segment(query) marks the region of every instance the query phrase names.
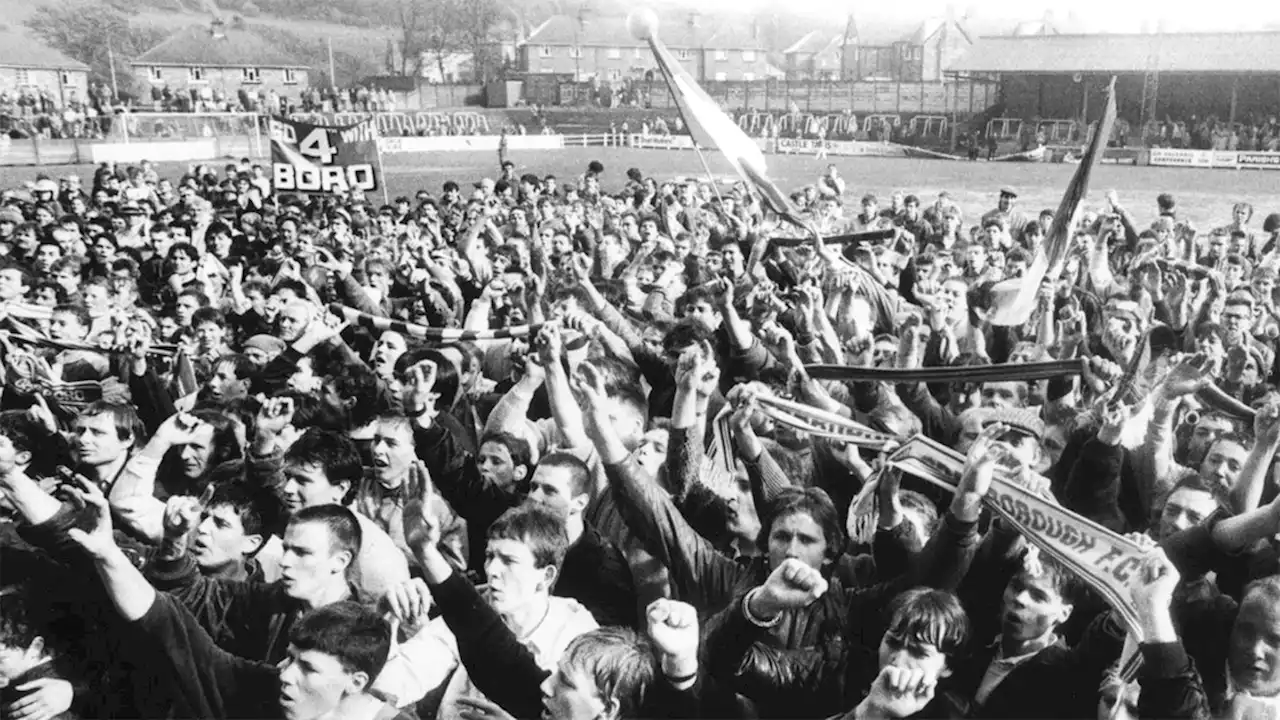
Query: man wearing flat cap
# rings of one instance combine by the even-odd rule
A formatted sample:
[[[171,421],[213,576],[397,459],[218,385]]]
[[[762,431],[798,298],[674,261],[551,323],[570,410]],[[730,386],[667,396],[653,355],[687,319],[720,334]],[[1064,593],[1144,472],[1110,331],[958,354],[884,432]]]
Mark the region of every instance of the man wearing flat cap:
[[[1001,220],[1016,242],[1023,243],[1023,232],[1029,221],[1028,217],[1022,212],[1015,208],[1018,193],[1016,189],[1010,186],[1005,186],[1001,188],[997,207],[982,216],[981,223],[985,227],[990,221]]]

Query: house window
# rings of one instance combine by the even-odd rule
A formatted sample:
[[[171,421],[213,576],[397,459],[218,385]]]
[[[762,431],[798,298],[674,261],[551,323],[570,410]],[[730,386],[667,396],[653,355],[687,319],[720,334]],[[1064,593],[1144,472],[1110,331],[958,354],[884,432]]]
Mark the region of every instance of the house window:
[[[715,50],[715,61],[727,61],[728,57],[728,52],[725,50]]]
[[[283,71],[285,84],[296,84],[299,82],[296,74],[296,70],[292,68],[285,68]]]
[[[575,46],[570,48],[569,53],[569,58],[581,58],[583,54],[582,53],[582,47]]]
[[[756,52],[751,50],[743,51],[743,61],[750,63],[756,61]]]
[[[73,77],[71,73],[67,71],[60,71],[60,81],[63,86],[69,86],[74,84]]]
[[[546,58],[552,57],[552,48],[549,46],[539,46],[538,51],[539,57]]]
[[[19,86],[31,85],[29,70],[23,68],[19,68],[15,70],[16,78],[16,84]]]
[[[688,61],[691,57],[691,52],[686,49],[681,49],[677,51],[677,58],[682,61]]]
[[[715,75],[715,81],[719,82],[723,82],[727,80],[727,72],[716,72]]]
[[[608,79],[611,81],[618,81],[622,79],[622,74],[621,70],[613,69],[608,71]]]
[[[242,70],[243,73],[242,82],[246,84],[254,84],[261,83],[260,69],[247,67]]]
[[[200,67],[189,67],[189,82],[205,82],[205,76],[204,69]]]
[[[638,60],[643,58],[643,49],[638,47],[633,50],[633,57]]]
[[[748,82],[755,81],[755,74],[750,72],[744,72],[743,75],[743,80]]]
[[[610,48],[607,55],[609,59],[620,59],[621,55],[621,48]]]
[[[161,69],[157,67],[149,67],[148,70],[148,74],[150,81],[159,82],[163,80],[162,73]]]

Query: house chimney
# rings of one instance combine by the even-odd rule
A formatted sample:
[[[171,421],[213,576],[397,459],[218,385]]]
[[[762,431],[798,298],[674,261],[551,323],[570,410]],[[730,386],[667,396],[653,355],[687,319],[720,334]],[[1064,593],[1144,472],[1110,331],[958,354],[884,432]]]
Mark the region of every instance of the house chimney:
[[[751,25],[751,39],[754,41],[758,41],[760,36],[760,27],[758,18],[753,18]]]
[[[226,36],[226,30],[225,21],[220,17],[215,17],[211,23],[210,28],[210,35],[216,39],[224,39]]]
[[[688,26],[695,29],[699,27],[700,21],[700,12],[694,11],[689,14],[688,21]]]
[[[587,27],[587,18],[585,8],[580,8],[577,14],[577,23],[579,31],[585,31]]]

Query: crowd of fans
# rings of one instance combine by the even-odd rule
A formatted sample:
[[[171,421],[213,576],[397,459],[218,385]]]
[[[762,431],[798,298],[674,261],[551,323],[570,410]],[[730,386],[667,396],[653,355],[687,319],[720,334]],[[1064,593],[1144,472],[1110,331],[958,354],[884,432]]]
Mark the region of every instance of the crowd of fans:
[[[75,90],[67,90],[63,96],[56,96],[46,88],[26,87],[13,92],[0,92],[0,132],[15,138],[40,137],[50,139],[100,139],[109,137],[114,120],[119,116],[139,112],[185,113],[234,113],[289,114],[297,112],[393,112],[397,110],[394,93],[385,89],[360,86],[342,89],[308,87],[291,96],[272,89],[256,89],[251,86],[242,86],[233,93],[211,85],[193,86],[184,90],[175,90],[166,85],[151,84],[148,94],[141,97],[123,94],[118,96],[104,83],[94,82],[84,98]],[[443,134],[453,134],[453,129],[445,128]]]
[[[579,177],[522,174],[506,161],[497,175],[379,204],[359,190],[329,198],[273,195],[265,170],[247,161],[163,178],[147,163],[40,181],[0,195],[3,410],[0,414],[0,707],[11,718],[532,718],[1273,717],[1280,706],[1280,576],[1276,576],[1280,502],[1272,470],[1280,429],[1275,393],[1280,214],[1257,226],[1251,206],[1237,205],[1227,226],[1198,231],[1167,194],[1151,209],[1111,194],[1072,228],[1069,261],[1041,286],[1032,319],[1017,328],[989,323],[993,283],[1024,275],[1054,216],[1020,208],[1015,188],[1003,188],[989,213],[968,218],[949,197],[855,195],[834,165],[792,197],[816,233],[799,241],[747,191],[590,167]],[[1135,678],[1118,669],[1126,633],[1117,613],[1068,570],[982,508],[997,472],[1142,545],[1147,555],[1129,581],[1143,635]],[[954,494],[888,468],[882,454],[793,428],[762,409],[778,397],[858,421],[903,440],[921,434],[967,457]],[[1049,380],[890,384],[813,379],[807,364],[957,369],[1078,356],[1088,372]],[[1210,384],[1257,410],[1251,424],[1198,400]],[[840,246],[823,240],[868,230],[885,240]],[[870,514],[851,508],[867,487]]]
[[[1149,147],[1230,151],[1260,151],[1275,152],[1280,150],[1280,123],[1276,116],[1256,117],[1251,115],[1242,122],[1229,122],[1212,115],[1203,117],[1192,115],[1189,119],[1177,120],[1167,116],[1163,122],[1150,122],[1144,128],[1144,141]]]

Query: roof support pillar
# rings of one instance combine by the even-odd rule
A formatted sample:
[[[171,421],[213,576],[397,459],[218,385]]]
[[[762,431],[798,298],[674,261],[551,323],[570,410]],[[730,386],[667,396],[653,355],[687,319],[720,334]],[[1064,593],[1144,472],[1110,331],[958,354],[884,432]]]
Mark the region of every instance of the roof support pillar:
[[[1236,120],[1239,83],[1239,76],[1237,75],[1232,80],[1230,101],[1229,124],[1234,124]]]

